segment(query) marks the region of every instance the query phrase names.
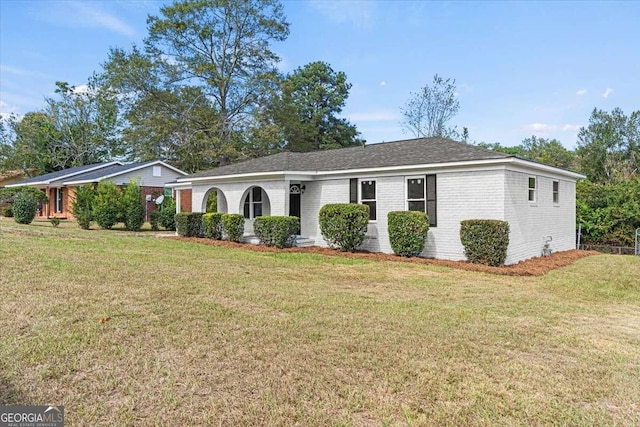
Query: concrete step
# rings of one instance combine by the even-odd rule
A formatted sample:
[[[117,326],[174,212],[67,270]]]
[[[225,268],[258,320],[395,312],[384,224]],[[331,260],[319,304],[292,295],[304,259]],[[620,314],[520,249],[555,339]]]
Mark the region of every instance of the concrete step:
[[[295,245],[297,247],[307,247],[314,246],[315,244],[315,240],[308,238],[300,236],[296,238]]]

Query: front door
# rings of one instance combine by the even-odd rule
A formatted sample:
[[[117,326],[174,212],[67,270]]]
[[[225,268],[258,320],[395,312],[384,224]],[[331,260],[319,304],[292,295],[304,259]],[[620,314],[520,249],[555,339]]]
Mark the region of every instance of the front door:
[[[301,185],[297,184],[291,184],[290,187],[289,213],[289,216],[294,216],[300,218],[301,214]]]

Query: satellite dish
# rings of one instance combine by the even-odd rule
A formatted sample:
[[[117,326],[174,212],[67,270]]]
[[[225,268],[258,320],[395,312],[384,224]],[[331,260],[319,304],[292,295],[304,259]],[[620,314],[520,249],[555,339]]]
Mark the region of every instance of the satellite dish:
[[[164,199],[164,195],[162,195],[158,196],[155,200],[155,204],[157,205],[161,205],[163,203]]]

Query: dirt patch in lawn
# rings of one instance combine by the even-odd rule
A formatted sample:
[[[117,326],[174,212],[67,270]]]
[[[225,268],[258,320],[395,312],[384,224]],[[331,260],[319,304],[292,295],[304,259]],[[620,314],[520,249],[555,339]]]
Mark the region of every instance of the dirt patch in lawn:
[[[348,258],[353,258],[435,265],[465,270],[482,272],[501,275],[520,276],[541,276],[555,269],[570,265],[578,259],[600,254],[596,251],[572,250],[554,253],[548,257],[538,257],[526,260],[513,265],[498,267],[494,267],[462,261],[454,261],[422,258],[418,257],[409,258],[383,253],[375,253],[364,251],[358,251],[354,253],[344,252],[329,248],[323,248],[318,246],[289,248],[281,249],[259,245],[244,243],[238,243],[200,238],[188,238],[173,236],[168,238],[230,248],[239,248],[261,252],[272,252],[309,253],[327,256],[338,256]]]

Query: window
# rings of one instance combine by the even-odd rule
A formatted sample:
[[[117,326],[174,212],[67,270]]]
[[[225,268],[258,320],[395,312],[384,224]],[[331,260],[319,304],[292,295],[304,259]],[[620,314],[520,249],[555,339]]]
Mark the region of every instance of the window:
[[[244,217],[247,219],[252,219],[263,215],[262,210],[263,206],[262,199],[262,189],[259,187],[253,187],[249,192],[246,197],[244,203]]]
[[[369,221],[375,221],[377,216],[376,213],[376,181],[370,180],[360,181],[360,200],[362,204],[369,206]]]
[[[153,166],[153,177],[161,177],[161,167],[159,166]]]
[[[528,180],[528,198],[529,202],[536,202],[536,178],[534,177],[529,177]]]
[[[62,213],[63,211],[63,189],[61,188],[56,188],[55,195],[55,205],[54,209],[55,213]]]
[[[425,175],[427,176],[415,177],[411,177],[407,178],[407,209],[410,211],[420,211],[428,214],[430,222],[430,226],[434,227],[437,226],[437,208],[436,185],[436,175]]]
[[[559,182],[557,181],[553,181],[553,202],[554,204],[558,204],[559,202]]]

